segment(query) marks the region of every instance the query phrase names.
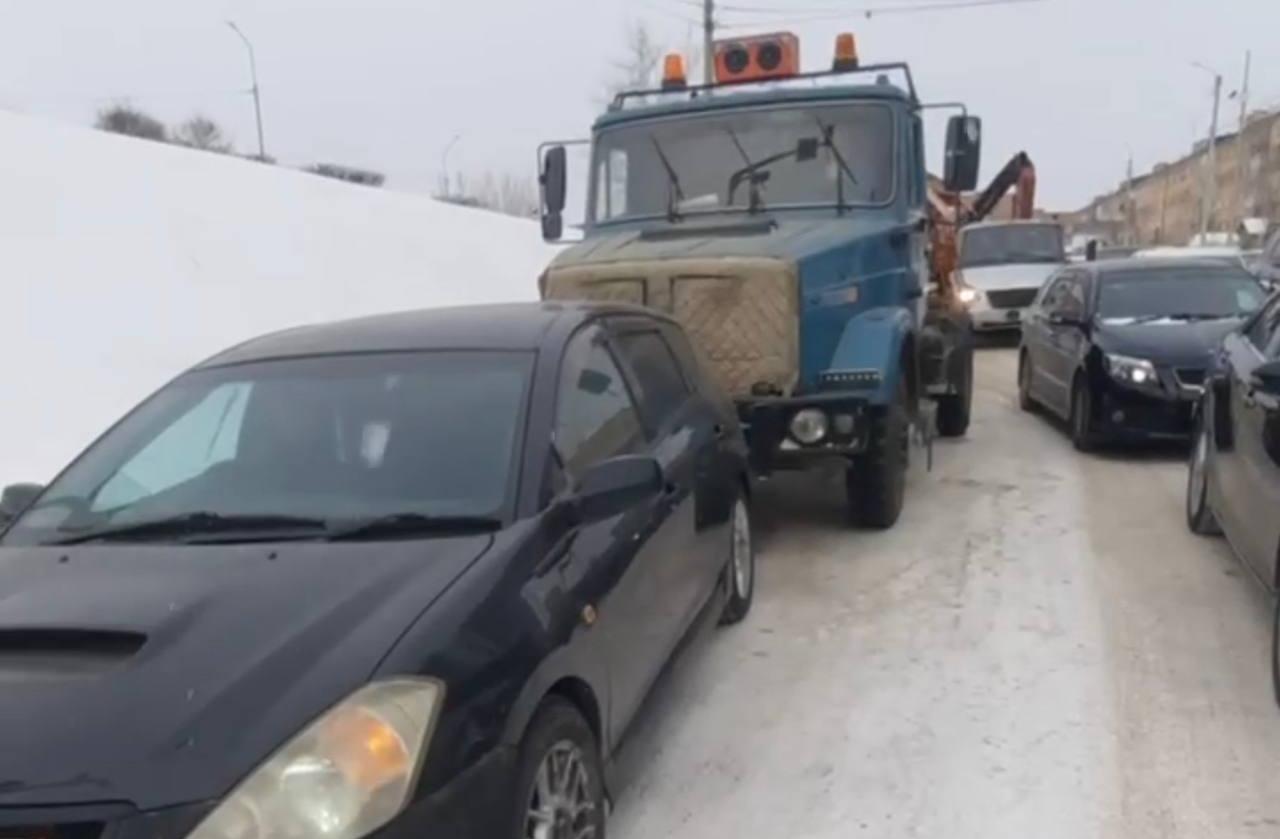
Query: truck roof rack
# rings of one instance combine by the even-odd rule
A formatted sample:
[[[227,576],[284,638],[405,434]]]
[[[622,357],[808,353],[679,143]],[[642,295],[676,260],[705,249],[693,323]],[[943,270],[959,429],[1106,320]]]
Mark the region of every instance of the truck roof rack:
[[[877,84],[888,84],[888,72],[900,72],[905,80],[905,88],[912,104],[920,105],[910,68],[904,61],[860,66],[850,70],[828,70],[796,74],[791,76],[732,83],[714,83],[671,88],[659,88],[624,91],[617,94],[609,107],[610,111],[625,110],[628,100],[660,96],[660,101],[670,101],[682,99],[696,99],[704,95],[715,93],[729,93],[741,90],[782,89],[802,86],[794,83],[800,82],[810,87],[821,81],[861,74],[879,74]]]

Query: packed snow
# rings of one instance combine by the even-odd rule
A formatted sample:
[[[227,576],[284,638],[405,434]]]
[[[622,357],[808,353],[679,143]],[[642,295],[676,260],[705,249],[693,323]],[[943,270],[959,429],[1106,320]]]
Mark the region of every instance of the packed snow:
[[[275,329],[378,312],[448,305],[537,299],[537,277],[553,254],[534,222],[437,202],[431,199],[347,184],[279,167],[0,113],[0,346],[8,388],[0,430],[0,484],[47,480],[116,419],[173,375],[230,344]]]

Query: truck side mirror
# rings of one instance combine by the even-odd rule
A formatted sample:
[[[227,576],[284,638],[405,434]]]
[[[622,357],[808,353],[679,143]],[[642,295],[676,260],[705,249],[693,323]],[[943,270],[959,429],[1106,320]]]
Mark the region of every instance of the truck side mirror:
[[[548,241],[556,241],[561,238],[563,231],[563,216],[567,187],[567,156],[565,147],[561,145],[553,145],[546,150],[539,179],[541,188],[543,209],[541,217],[543,238]]]
[[[966,115],[958,115],[950,118],[947,126],[944,178],[946,188],[953,192],[962,192],[974,190],[977,186],[980,162],[982,131],[980,118]]]

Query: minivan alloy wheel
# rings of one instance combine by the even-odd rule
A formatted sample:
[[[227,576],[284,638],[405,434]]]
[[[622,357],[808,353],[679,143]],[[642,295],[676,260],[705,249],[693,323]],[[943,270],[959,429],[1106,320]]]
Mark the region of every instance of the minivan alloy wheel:
[[[587,774],[587,767],[580,748],[568,739],[558,742],[547,751],[537,771],[527,810],[525,839],[597,839],[597,823],[595,819],[595,807]]]

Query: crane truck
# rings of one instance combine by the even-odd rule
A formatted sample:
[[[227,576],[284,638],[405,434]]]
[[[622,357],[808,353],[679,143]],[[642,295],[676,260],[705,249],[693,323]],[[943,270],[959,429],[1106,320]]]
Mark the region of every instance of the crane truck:
[[[714,79],[702,85],[688,84],[681,55],[667,55],[660,87],[620,93],[592,127],[583,239],[560,252],[539,279],[543,298],[626,301],[668,311],[685,327],[713,376],[734,399],[758,475],[834,461],[845,471],[845,502],[853,524],[874,528],[892,527],[903,508],[912,428],[934,428],[942,436],[961,436],[968,430],[973,383],[973,344],[969,314],[948,275],[933,270],[937,221],[931,213],[922,111],[930,107],[956,108],[948,122],[943,187],[956,194],[975,189],[980,157],[982,121],[955,104],[929,105],[919,100],[910,68],[905,62],[862,64],[852,33],[838,35],[830,70],[802,72],[799,39],[786,32],[716,42]],[[539,147],[543,238],[562,239],[567,188],[567,144],[558,142]]]

